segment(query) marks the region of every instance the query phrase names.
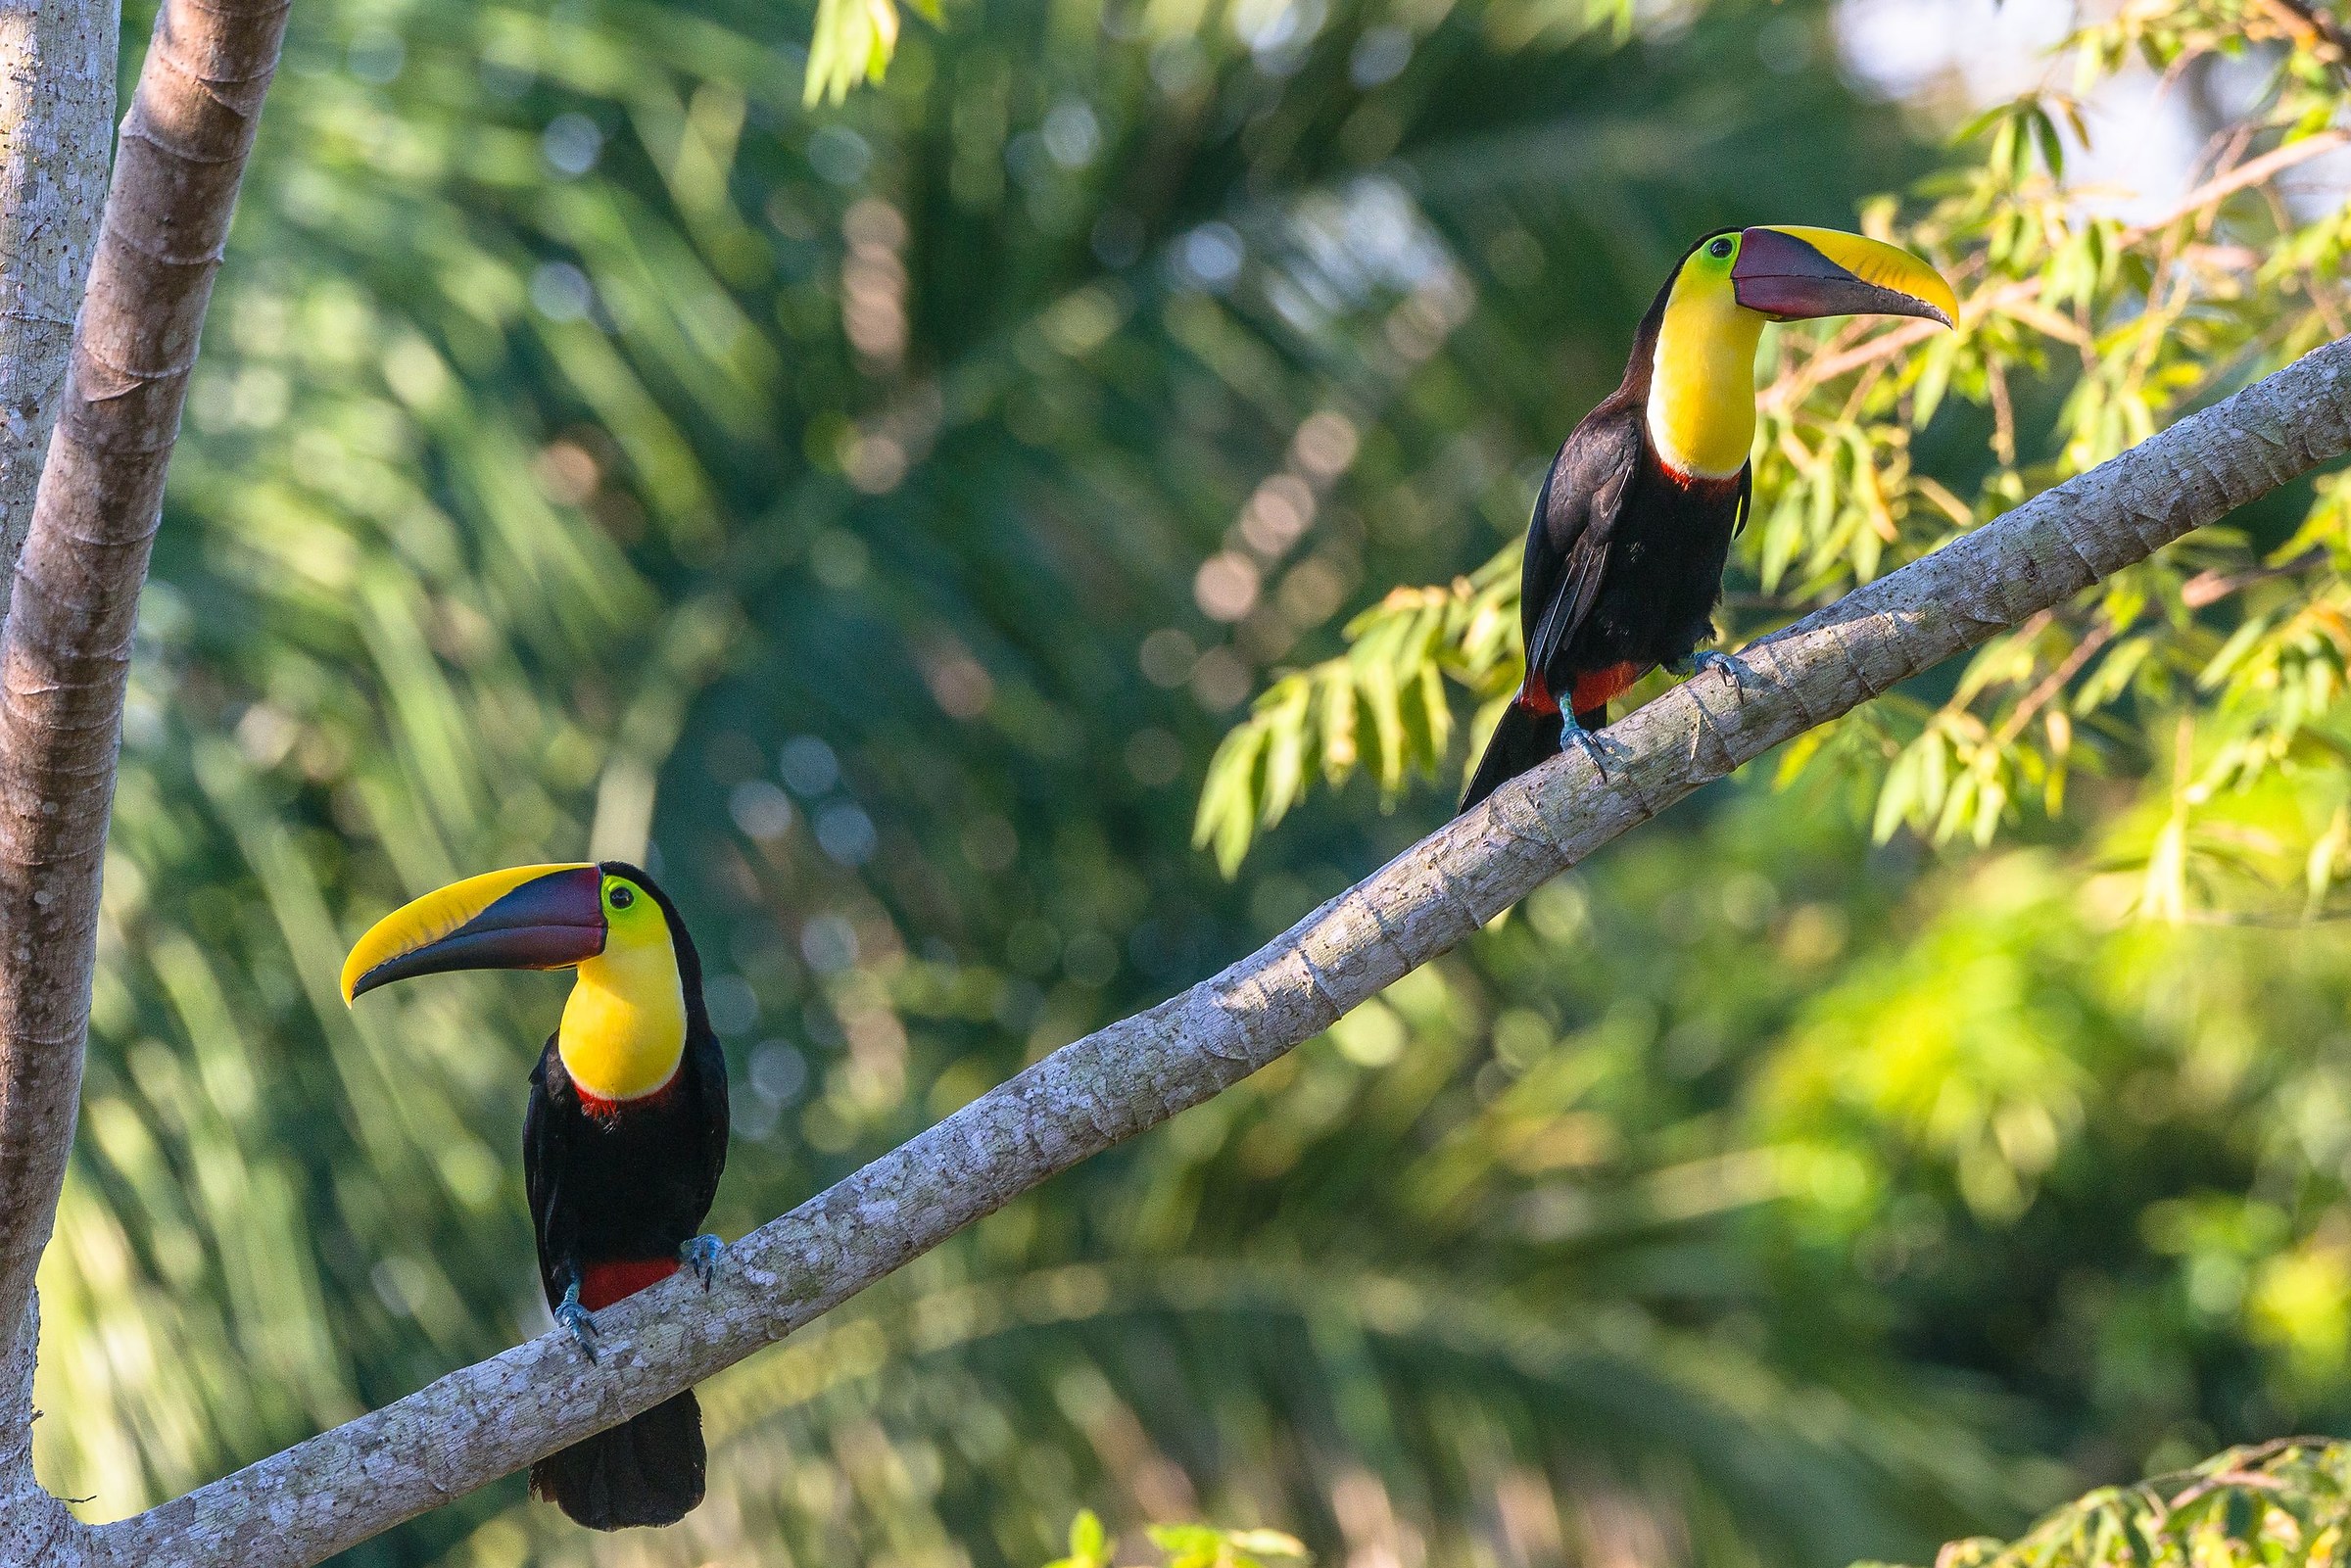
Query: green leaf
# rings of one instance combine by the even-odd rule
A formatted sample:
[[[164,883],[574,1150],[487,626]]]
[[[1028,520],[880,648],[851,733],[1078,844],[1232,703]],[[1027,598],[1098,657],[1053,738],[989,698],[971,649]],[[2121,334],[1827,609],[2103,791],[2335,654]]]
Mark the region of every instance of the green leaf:
[[[2053,178],[2062,178],[2064,156],[2062,141],[2056,123],[2044,110],[2036,105],[2030,120],[2044,165]]]
[[[1290,1535],[1271,1529],[1259,1528],[1230,1532],[1227,1538],[1234,1548],[1255,1556],[1308,1559],[1311,1555],[1303,1544]]]
[[[1912,421],[1914,426],[1922,429],[1931,422],[1948,388],[1959,348],[1959,335],[1955,332],[1940,334],[1929,343],[1922,354],[1917,378],[1913,386]]]
[[[1258,769],[1269,736],[1264,726],[1249,722],[1229,733],[1211,760],[1194,819],[1193,845],[1210,848],[1223,874],[1229,878],[1237,871],[1256,830],[1260,814],[1256,789]]]
[[[803,87],[803,105],[812,108],[821,102],[841,103],[858,80],[879,84],[895,50],[900,24],[894,0],[820,0],[811,38]]]

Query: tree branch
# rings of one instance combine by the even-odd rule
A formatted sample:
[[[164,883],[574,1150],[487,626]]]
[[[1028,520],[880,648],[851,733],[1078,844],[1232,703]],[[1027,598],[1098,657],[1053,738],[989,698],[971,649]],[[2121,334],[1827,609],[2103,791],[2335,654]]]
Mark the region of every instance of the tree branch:
[[[1748,682],[1707,675],[1662,695],[1610,730],[1622,749],[1605,780],[1579,752],[1540,768],[1317,911],[1265,949],[1155,1008],[1074,1042],[732,1248],[707,1295],[683,1274],[601,1312],[603,1356],[586,1364],[562,1335],[546,1335],[149,1512],[90,1532],[96,1561],[279,1568],[311,1564],[635,1413],[783,1337],[1054,1174],[1208,1098],[1280,1056],[1600,846],[1781,741],[1827,721],[2351,448],[2351,340],[2342,340],[1747,650]]]
[[[74,1121],[95,955],[100,880],[135,613],[191,364],[246,158],[283,31],[284,0],[166,0],[127,118],[73,338],[72,362],[16,575],[13,608],[0,632],[0,1374],[30,1369],[33,1273],[51,1229]],[[0,1423],[0,1504],[25,1504],[30,1489],[24,1419]],[[13,1505],[0,1523],[0,1545],[57,1526],[64,1511],[26,1523],[26,1508]],[[94,68],[111,79],[115,65],[111,43]],[[59,201],[88,201],[89,191],[64,191]]]

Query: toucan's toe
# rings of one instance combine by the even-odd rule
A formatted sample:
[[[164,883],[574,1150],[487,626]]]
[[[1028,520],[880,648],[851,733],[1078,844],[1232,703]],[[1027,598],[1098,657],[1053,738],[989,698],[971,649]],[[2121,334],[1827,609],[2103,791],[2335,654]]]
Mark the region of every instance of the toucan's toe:
[[[681,1259],[696,1275],[706,1291],[713,1285],[719,1259],[724,1251],[724,1244],[715,1234],[702,1234],[681,1245],[679,1255]]]
[[[566,1301],[555,1309],[554,1315],[557,1323],[567,1331],[583,1354],[591,1361],[597,1360],[596,1343],[598,1332],[592,1313],[575,1301]]]
[[[1629,754],[1629,747],[1601,732],[1597,732],[1570,725],[1562,738],[1562,751],[1571,743],[1583,751],[1604,783],[1610,782],[1609,759],[1613,757],[1620,760]]]
[[[1755,672],[1742,660],[1730,654],[1711,649],[1694,652],[1682,673],[1691,677],[1711,672],[1719,672],[1734,688],[1755,678]]]

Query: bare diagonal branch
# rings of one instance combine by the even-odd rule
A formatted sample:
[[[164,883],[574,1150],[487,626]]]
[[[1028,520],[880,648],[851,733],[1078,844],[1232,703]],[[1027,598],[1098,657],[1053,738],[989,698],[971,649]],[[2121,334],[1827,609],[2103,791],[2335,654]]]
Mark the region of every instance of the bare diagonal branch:
[[[684,1274],[600,1314],[605,1355],[587,1365],[561,1336],[545,1336],[149,1512],[90,1533],[99,1561],[276,1568],[311,1564],[643,1409],[792,1331],[1050,1176],[1212,1096],[1289,1050],[1605,843],[1778,742],[1831,719],[2351,448],[2351,339],[2326,349],[1746,651],[1752,678],[1738,687],[1713,674],[1667,693],[1611,729],[1624,749],[1605,780],[1579,752],[1537,770],[1311,915],[1268,947],[1164,1004],[1071,1044],[729,1250],[716,1289],[702,1295]]]
[[[243,168],[283,31],[284,0],[166,0],[127,118],[74,338],[72,365],[0,642],[0,1356],[25,1345],[33,1271],[51,1227],[74,1119],[95,952],[100,877],[135,612],[193,357]]]

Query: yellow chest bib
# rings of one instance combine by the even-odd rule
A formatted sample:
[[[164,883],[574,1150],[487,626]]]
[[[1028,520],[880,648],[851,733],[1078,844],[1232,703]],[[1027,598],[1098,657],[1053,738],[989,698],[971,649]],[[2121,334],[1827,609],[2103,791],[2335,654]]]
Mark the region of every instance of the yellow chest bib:
[[[1719,288],[1690,277],[1688,268],[1669,298],[1656,342],[1646,416],[1649,435],[1659,458],[1684,475],[1718,479],[1735,475],[1747,462],[1754,432],[1754,359],[1763,318],[1738,306],[1726,281]]]
[[[675,1074],[682,1060],[686,1034],[686,1012],[677,964],[665,939],[657,944],[615,946],[578,966],[576,982],[565,1007],[557,1036],[558,1053],[568,1075],[583,1092],[599,1099],[615,1101],[641,1098],[662,1089]]]

